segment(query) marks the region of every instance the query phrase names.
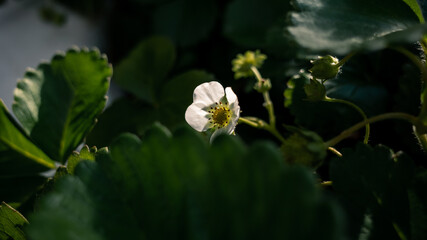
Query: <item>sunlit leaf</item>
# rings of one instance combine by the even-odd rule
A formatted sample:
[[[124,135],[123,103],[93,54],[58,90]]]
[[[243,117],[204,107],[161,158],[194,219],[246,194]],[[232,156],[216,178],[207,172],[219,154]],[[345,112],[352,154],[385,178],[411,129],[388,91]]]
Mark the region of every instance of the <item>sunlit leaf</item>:
[[[3,201],[0,206],[0,239],[3,240],[13,239],[14,240],[25,240],[26,238],[23,228],[24,225],[28,224],[28,221],[18,212],[10,206]]]
[[[427,25],[420,25],[417,16],[405,2],[401,0],[390,0],[386,3],[381,1],[359,0],[336,1],[332,0],[321,0],[317,1],[305,0],[296,0],[295,5],[298,11],[291,14],[291,20],[294,24],[288,29],[298,43],[304,47],[316,51],[326,51],[337,54],[345,54],[353,50],[361,49],[376,50],[384,48],[391,44],[404,43],[412,43],[420,40],[427,31]]]
[[[112,74],[112,70],[107,61],[106,57],[101,55],[97,50],[88,50],[72,49],[63,54],[58,54],[53,57],[50,63],[41,63],[37,69],[29,69],[19,82],[14,94],[15,100],[13,107],[13,111],[27,133],[38,146],[52,158],[64,162],[68,156],[82,141],[94,125],[98,114],[103,110],[106,102],[106,95],[109,85],[109,78]]]
[[[426,22],[425,21],[422,10],[417,0],[403,0],[412,10],[417,16],[418,17],[420,22],[422,23]]]

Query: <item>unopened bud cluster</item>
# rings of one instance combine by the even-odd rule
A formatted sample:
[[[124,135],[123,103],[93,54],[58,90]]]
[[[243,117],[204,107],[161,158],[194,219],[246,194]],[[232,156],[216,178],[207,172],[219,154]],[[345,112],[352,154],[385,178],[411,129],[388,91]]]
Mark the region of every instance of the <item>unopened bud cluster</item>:
[[[264,61],[267,57],[267,56],[263,54],[258,50],[254,51],[256,52],[250,51],[246,51],[245,54],[238,54],[234,60],[232,60],[232,71],[235,72],[234,78],[236,79],[244,77],[249,77],[254,75],[254,74],[251,69],[252,66],[259,68],[261,67]]]

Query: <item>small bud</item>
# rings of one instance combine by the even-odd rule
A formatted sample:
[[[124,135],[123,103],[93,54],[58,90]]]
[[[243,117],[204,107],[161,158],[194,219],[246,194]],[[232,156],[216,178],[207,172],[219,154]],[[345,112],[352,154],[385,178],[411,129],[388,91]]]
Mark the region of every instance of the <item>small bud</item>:
[[[315,168],[319,166],[321,162],[326,156],[326,152],[327,148],[320,136],[313,132],[292,127],[288,126],[287,129],[294,132],[291,136],[287,138],[280,148],[284,156],[286,162],[293,164],[301,164],[313,168]]]
[[[324,85],[320,82],[318,80],[310,79],[310,83],[304,85],[304,90],[307,96],[307,100],[310,101],[321,101],[325,99],[326,95],[326,90]]]
[[[244,77],[248,77],[253,76],[253,73],[250,67],[255,66],[256,68],[260,68],[267,57],[266,55],[262,54],[261,54],[259,50],[254,51],[256,52],[250,51],[246,51],[244,55],[242,54],[238,54],[234,60],[232,60],[232,71],[235,72],[234,78],[236,79]]]
[[[340,66],[338,66],[339,61],[338,60],[338,59],[330,55],[327,55],[311,61],[313,65],[313,67],[309,70],[312,74],[312,76],[318,79],[330,79],[336,77],[340,69]]]
[[[261,81],[257,81],[254,86],[254,89],[259,92],[262,93],[269,91],[271,88],[272,87],[270,79],[262,79]]]

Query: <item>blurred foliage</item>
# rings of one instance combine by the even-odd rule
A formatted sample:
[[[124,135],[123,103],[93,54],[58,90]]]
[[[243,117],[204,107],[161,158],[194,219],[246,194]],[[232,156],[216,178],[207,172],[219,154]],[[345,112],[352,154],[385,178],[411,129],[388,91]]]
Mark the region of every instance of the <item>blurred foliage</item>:
[[[341,209],[335,205],[333,200],[322,194],[313,176],[308,170],[298,166],[285,166],[281,160],[280,153],[272,144],[261,143],[248,147],[236,138],[229,136],[221,136],[210,147],[189,128],[180,129],[172,135],[161,126],[155,125],[141,141],[134,135],[127,134],[120,137],[112,144],[109,152],[97,156],[96,162],[83,162],[77,166],[75,177],[64,177],[56,186],[52,193],[41,201],[40,209],[30,218],[31,224],[27,230],[32,239],[73,239],[74,232],[78,231],[79,239],[115,239],[119,238],[134,239],[258,239],[266,237],[270,239],[343,239]]]
[[[420,176],[424,176],[427,172],[425,169],[416,169],[411,159],[406,155],[402,153],[394,153],[389,149],[383,146],[378,146],[374,148],[360,144],[354,150],[347,149],[342,152],[344,157],[334,159],[330,165],[331,178],[334,183],[334,188],[338,193],[342,194],[342,200],[348,213],[350,223],[349,228],[353,236],[363,228],[369,229],[365,234],[371,239],[423,239],[419,236],[425,236],[426,232],[425,224],[427,224],[427,213],[426,209],[421,209],[417,216],[424,216],[424,220],[411,218],[412,215],[411,208],[420,206],[412,204],[410,197],[416,195],[425,195],[425,189],[421,190],[418,186]],[[422,225],[419,221],[423,221]]]

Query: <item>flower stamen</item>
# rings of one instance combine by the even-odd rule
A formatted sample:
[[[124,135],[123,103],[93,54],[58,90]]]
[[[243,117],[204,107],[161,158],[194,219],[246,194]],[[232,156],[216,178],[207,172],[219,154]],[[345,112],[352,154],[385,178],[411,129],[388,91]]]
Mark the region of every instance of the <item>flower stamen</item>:
[[[209,121],[213,126],[215,128],[220,128],[225,127],[229,124],[231,116],[229,106],[221,101],[220,100],[219,105],[217,101],[215,104],[219,107],[211,107],[209,113],[209,118],[208,116]]]

